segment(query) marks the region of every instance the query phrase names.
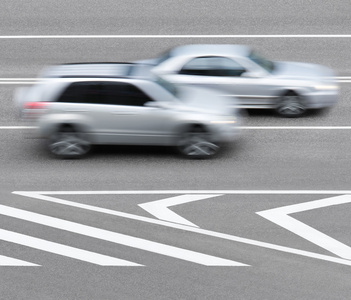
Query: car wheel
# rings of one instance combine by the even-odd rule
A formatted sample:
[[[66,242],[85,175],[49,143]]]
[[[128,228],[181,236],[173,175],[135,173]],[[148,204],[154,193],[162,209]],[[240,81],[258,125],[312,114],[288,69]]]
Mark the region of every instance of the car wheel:
[[[281,116],[286,117],[299,117],[303,115],[306,111],[306,107],[304,104],[303,98],[295,93],[294,92],[290,92],[285,95],[281,97],[279,102],[278,103],[276,108],[276,112]]]
[[[218,153],[220,146],[212,141],[211,142],[211,137],[210,133],[203,128],[199,126],[195,126],[187,130],[182,133],[177,145],[179,152],[183,155],[190,158],[208,158],[212,157]]]
[[[89,152],[91,145],[89,141],[85,138],[83,133],[77,131],[71,126],[63,126],[54,134],[49,138],[48,148],[51,153],[58,157],[65,158],[79,158],[83,156]]]

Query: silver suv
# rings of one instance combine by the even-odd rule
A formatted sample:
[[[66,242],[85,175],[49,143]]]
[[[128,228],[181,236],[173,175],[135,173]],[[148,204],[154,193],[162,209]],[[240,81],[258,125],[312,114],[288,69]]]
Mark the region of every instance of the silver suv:
[[[26,120],[33,120],[37,126],[36,132],[39,137],[46,138],[49,151],[56,156],[65,158],[80,157],[87,154],[93,144],[148,145],[176,146],[181,153],[188,157],[198,158],[211,157],[217,153],[222,142],[231,141],[238,135],[238,120],[237,113],[232,106],[227,105],[227,100],[221,97],[213,91],[204,89],[185,87],[177,89],[160,80],[151,80],[131,78],[109,78],[96,77],[92,78],[60,78],[50,79],[26,89],[18,90],[15,95],[15,101],[21,108],[22,117]]]

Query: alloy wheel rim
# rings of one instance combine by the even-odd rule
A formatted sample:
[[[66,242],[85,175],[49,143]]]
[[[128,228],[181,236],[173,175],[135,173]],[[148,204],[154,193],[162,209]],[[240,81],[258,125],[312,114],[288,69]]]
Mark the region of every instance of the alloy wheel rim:
[[[209,141],[206,134],[192,133],[188,133],[184,138],[180,144],[181,151],[186,155],[189,156],[210,156],[215,154],[218,150],[219,146]]]
[[[52,153],[53,153],[60,156],[79,156],[84,154],[87,153],[90,148],[90,144],[86,141],[78,136],[77,134],[71,133],[59,133],[54,139],[54,140],[49,146]]]
[[[298,96],[286,96],[281,104],[278,109],[278,112],[285,115],[297,115],[302,114],[306,110],[304,106]]]

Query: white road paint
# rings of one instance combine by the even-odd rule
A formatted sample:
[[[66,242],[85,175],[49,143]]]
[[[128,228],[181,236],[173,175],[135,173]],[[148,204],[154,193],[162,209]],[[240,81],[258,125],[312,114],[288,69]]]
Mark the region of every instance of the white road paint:
[[[52,78],[0,78],[0,85],[4,85],[11,84],[25,85],[29,84],[32,85],[38,83],[40,83],[53,80]],[[347,76],[343,76],[339,77],[334,77],[338,83],[351,83],[351,77]],[[68,79],[64,78],[55,78],[55,80],[60,81],[65,81]],[[229,96],[231,97],[233,95],[223,95],[225,96]]]
[[[350,130],[351,126],[243,126],[239,128],[241,129],[248,130]]]
[[[29,197],[50,201],[49,199],[56,200],[62,200],[52,197],[48,197],[44,195],[127,195],[141,195],[146,194],[150,195],[169,194],[176,194],[174,195],[183,194],[235,194],[242,195],[240,194],[256,195],[260,194],[265,195],[273,194],[284,195],[305,194],[303,195],[313,194],[326,195],[330,195],[351,194],[351,190],[123,190],[111,190],[89,191],[84,191],[15,191],[11,193]]]
[[[37,127],[33,126],[0,126],[0,130],[14,130],[29,129],[34,129]]]
[[[2,205],[0,205],[0,214],[46,226],[63,230],[118,244],[135,248],[175,258],[203,265],[208,266],[247,266],[246,264],[201,253],[163,244],[114,232],[101,229],[52,217]],[[73,255],[77,256],[77,250],[72,249],[69,251],[65,251],[65,256]],[[51,249],[44,244],[40,246],[47,251]],[[17,243],[22,244],[28,243],[25,241],[17,240]],[[52,246],[52,251],[56,251],[56,245]]]
[[[216,197],[222,195],[181,195],[177,196],[141,204],[138,205],[142,208],[159,219],[171,222],[192,226],[198,227],[198,226],[175,213],[168,208],[169,206],[173,206],[187,203],[206,199]]]
[[[5,241],[18,244],[48,252],[68,257],[87,262],[103,266],[143,266],[132,262],[104,255],[84,250],[76,248],[45,240],[14,232],[0,229],[0,239]],[[2,265],[1,260],[0,261],[0,265]]]
[[[304,203],[286,206],[278,208],[257,212],[261,216],[282,227],[323,248],[345,259],[351,259],[351,247],[344,244],[317,230],[289,216],[289,214],[295,213],[342,204],[349,203],[351,202],[351,195],[343,195]]]
[[[35,264],[25,261],[8,257],[6,256],[0,255],[0,266],[22,266],[20,267],[27,266],[41,266],[36,264]]]
[[[240,129],[247,130],[350,130],[351,126],[241,126]],[[38,127],[34,126],[23,126],[17,125],[19,126],[0,126],[0,130],[17,130],[30,129],[34,129]],[[212,191],[209,192],[212,193]]]
[[[200,38],[261,38],[351,38],[351,34],[286,34],[276,34],[266,35],[268,34],[244,35],[190,35],[172,34],[170,35],[4,35],[0,36],[0,39],[156,39],[158,38],[163,39],[170,38],[170,39],[174,38],[178,39],[183,38],[187,39]]]
[[[243,194],[251,195],[258,194],[277,194],[281,195],[302,194],[302,195],[309,194],[351,194],[351,191],[313,190],[301,190],[297,191],[291,190],[235,190],[211,190],[203,191],[189,190],[163,190],[149,191],[144,191],[52,191],[32,192],[16,191],[12,193],[15,194],[36,199],[74,207],[116,216],[144,222],[182,230],[232,241],[274,250],[331,262],[351,266],[351,261],[335,257],[278,245],[240,237],[194,227],[154,219],[126,213],[79,203],[65,200],[47,195],[119,195],[153,194],[157,195],[162,194]]]

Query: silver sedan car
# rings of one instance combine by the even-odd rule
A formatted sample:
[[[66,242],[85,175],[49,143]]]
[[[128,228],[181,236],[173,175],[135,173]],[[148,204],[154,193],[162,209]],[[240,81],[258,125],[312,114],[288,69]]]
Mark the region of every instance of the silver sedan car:
[[[338,95],[338,87],[334,78],[334,74],[332,70],[324,66],[312,64],[293,62],[271,61],[263,57],[249,47],[242,45],[210,45],[187,45],[174,48],[157,58],[153,59],[138,61],[140,63],[147,63],[155,66],[151,71],[172,83],[218,88],[224,96],[239,98],[239,105],[243,108],[262,108],[275,109],[278,114],[285,117],[297,117],[303,115],[307,109],[320,109],[332,106],[336,103]]]
[[[223,142],[233,141],[238,134],[239,121],[234,110],[226,104],[227,100],[211,90],[185,87],[177,90],[161,80],[153,80],[130,78],[122,78],[90,77],[84,78],[61,78],[49,79],[39,84],[29,88],[22,88],[15,93],[15,101],[20,108],[24,120],[32,120],[37,127],[37,136],[47,139],[48,150],[53,154],[59,157],[80,157],[86,154],[93,144],[144,145],[153,145],[176,146],[183,155],[192,158],[204,158],[213,156],[218,152]]]

